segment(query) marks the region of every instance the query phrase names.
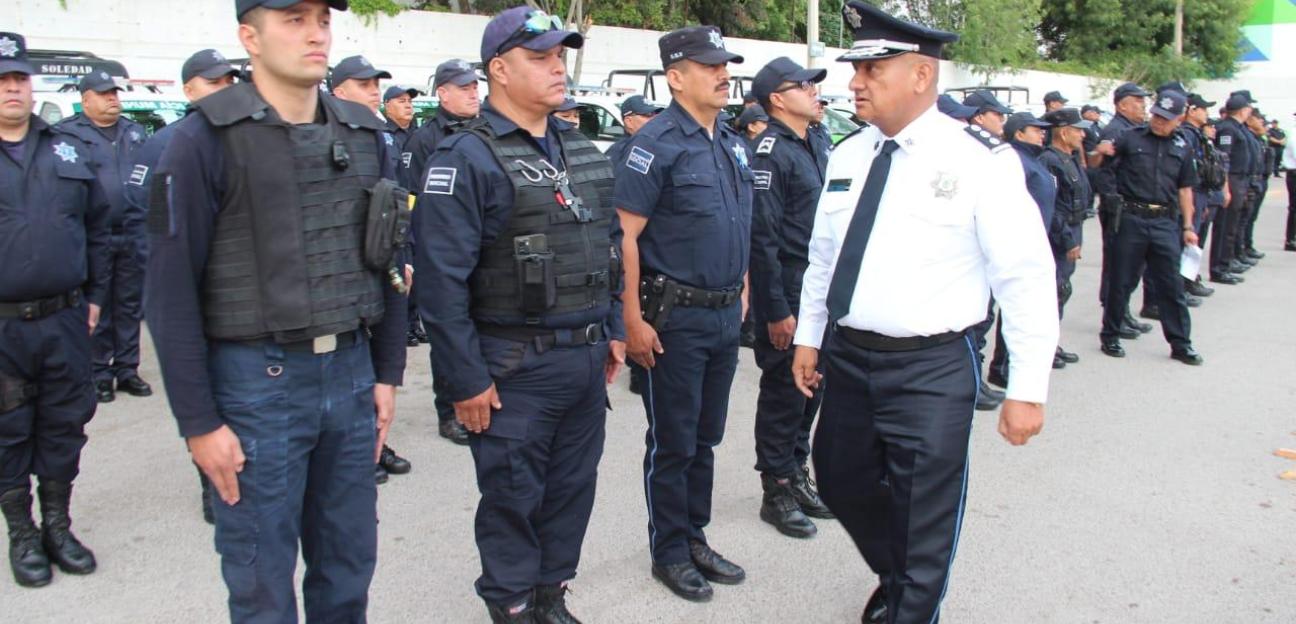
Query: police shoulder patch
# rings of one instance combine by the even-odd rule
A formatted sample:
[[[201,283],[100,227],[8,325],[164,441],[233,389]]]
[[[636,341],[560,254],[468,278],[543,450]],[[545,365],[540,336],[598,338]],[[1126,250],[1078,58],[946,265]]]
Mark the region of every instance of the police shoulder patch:
[[[762,170],[752,170],[754,177],[754,186],[755,190],[769,190],[772,182],[772,171]]]
[[[149,170],[148,166],[141,164],[136,164],[133,169],[128,180],[128,183],[136,186],[144,186]]]
[[[975,124],[971,124],[964,129],[966,133],[992,152],[998,152],[1011,147],[1000,139],[996,137],[989,131]]]
[[[1228,134],[1224,134],[1219,137],[1219,142],[1221,146],[1230,146],[1232,142],[1232,136]]]
[[[431,167],[428,172],[423,192],[429,194],[453,195],[454,187],[457,176],[457,169],[450,167]]]
[[[756,154],[770,154],[776,142],[777,137],[770,136],[762,139],[758,145],[756,150]]]
[[[655,157],[654,154],[637,146],[632,146],[626,161],[626,166],[631,169],[645,175],[647,174]]]

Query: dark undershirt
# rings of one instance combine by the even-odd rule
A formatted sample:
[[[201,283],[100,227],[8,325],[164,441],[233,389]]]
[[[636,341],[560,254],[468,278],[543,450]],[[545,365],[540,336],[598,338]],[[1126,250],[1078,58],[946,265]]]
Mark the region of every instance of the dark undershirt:
[[[25,155],[26,139],[16,142],[12,142],[0,140],[0,146],[9,156],[13,160],[18,163],[22,163]]]

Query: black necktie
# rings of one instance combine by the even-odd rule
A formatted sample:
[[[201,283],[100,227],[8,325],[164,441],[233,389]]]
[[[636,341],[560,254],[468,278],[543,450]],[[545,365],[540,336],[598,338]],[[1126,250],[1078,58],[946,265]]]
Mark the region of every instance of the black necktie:
[[[891,154],[899,147],[894,140],[887,140],[883,144],[879,153],[874,159],[847,231],[830,284],[826,301],[830,319],[834,323],[848,314],[869,237],[875,223],[881,197],[885,187],[892,160]]]

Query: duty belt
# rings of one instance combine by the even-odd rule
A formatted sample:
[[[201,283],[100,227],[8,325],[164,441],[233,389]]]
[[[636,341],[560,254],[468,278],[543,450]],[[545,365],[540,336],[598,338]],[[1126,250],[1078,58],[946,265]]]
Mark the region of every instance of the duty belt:
[[[529,342],[534,344],[538,352],[544,352],[557,347],[574,347],[596,345],[606,340],[606,333],[602,323],[593,323],[583,327],[554,329],[550,328],[507,326],[487,324],[477,324],[477,330],[480,334],[515,342]]]
[[[966,334],[966,330],[947,332],[930,336],[918,336],[897,338],[866,330],[860,330],[836,324],[834,329],[845,341],[857,347],[868,350],[886,352],[904,352],[921,350],[953,342]]]
[[[668,304],[674,307],[696,307],[718,309],[729,307],[740,300],[742,292],[742,284],[728,288],[712,290],[688,286],[670,279],[663,275],[646,274],[641,279],[640,287],[642,295],[650,292],[654,298],[666,296],[669,292],[674,294]]]
[[[81,293],[78,288],[70,292],[36,300],[23,302],[0,302],[0,319],[18,319],[30,321],[47,317],[66,308],[76,307],[81,302]]]
[[[1130,214],[1134,214],[1142,217],[1149,218],[1172,217],[1175,211],[1174,207],[1168,205],[1151,203],[1125,199],[1124,202],[1124,211]]]

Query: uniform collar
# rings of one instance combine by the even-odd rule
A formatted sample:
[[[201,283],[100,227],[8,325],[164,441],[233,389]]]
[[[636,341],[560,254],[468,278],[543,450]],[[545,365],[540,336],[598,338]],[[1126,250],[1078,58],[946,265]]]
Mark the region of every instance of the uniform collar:
[[[496,136],[501,137],[511,133],[521,131],[520,127],[513,121],[497,111],[495,111],[488,100],[482,104],[481,115],[491,127]],[[555,132],[555,120],[551,115],[547,120],[546,135]]]
[[[789,127],[776,117],[771,116],[768,125],[768,130],[792,140],[803,142],[808,142],[814,131],[813,127],[808,126],[805,138],[800,137]]]
[[[448,130],[453,126],[458,126],[470,120],[471,119],[459,117],[448,111],[442,110],[437,113],[434,119],[435,123],[444,130]]]
[[[1038,157],[1044,150],[1043,146],[1038,146],[1031,144],[1018,141],[1012,141],[1011,144],[1014,148],[1021,152],[1023,152],[1032,157]]]
[[[677,101],[673,100],[665,112],[671,114],[676,118],[678,126],[685,135],[695,134],[703,131],[702,127]],[[717,120],[717,128],[715,129],[718,134],[718,128],[719,124]]]
[[[934,102],[925,112],[912,121],[895,136],[889,138],[895,141],[903,151],[913,154],[920,153],[921,150],[939,145],[939,135],[934,132],[940,128],[943,121],[950,119],[940,112]],[[879,134],[885,141],[888,137],[881,134],[879,128]]]
[[[397,123],[390,119],[383,117],[388,131],[393,134],[403,132],[407,132],[412,128],[401,128]],[[411,124],[412,127],[412,121]]]

